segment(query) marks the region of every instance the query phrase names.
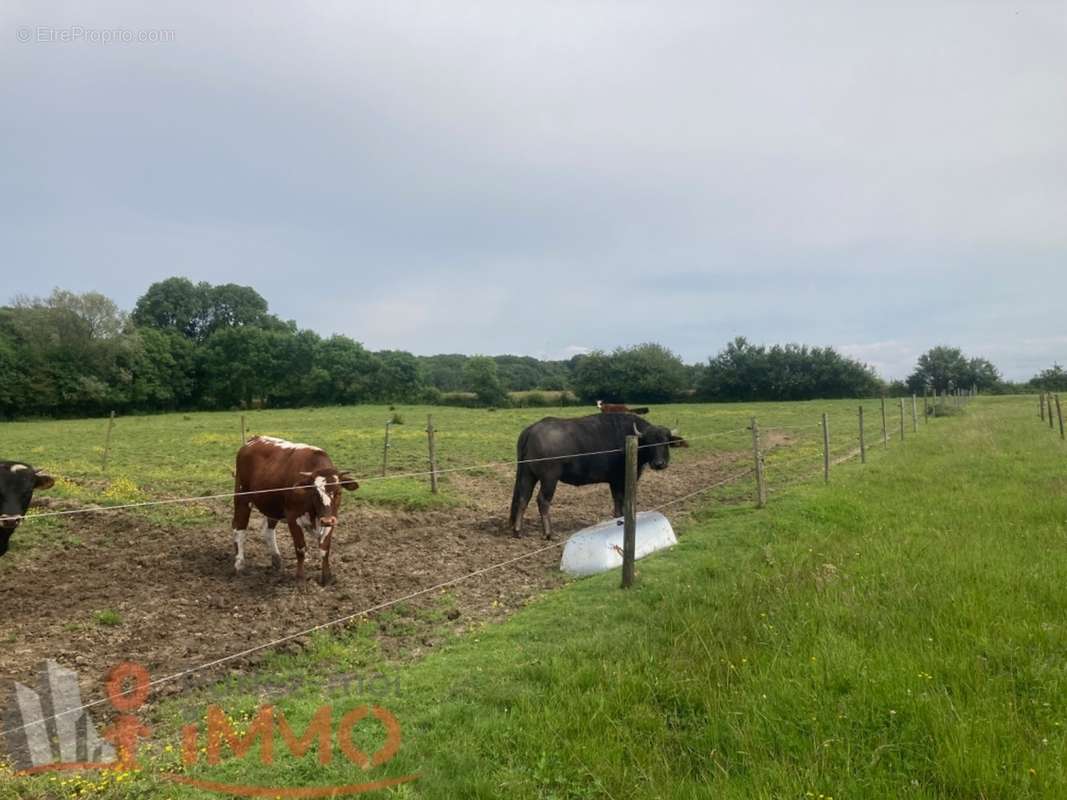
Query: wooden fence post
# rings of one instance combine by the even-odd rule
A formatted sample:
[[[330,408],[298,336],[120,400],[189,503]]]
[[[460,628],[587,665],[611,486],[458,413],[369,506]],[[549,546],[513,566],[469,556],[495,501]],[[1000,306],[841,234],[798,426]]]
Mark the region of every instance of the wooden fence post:
[[[824,412],[822,415],[822,421],[824,452],[824,479],[827,484],[830,479],[830,438],[828,424],[828,415]]]
[[[902,396],[899,400],[899,408],[900,416],[899,420],[900,428],[900,436],[902,442],[904,440],[905,432],[905,417],[904,400]]]
[[[105,442],[105,446],[103,456],[102,471],[106,474],[108,470],[108,466],[111,446],[111,441],[115,418],[115,412],[113,409],[110,413]]]
[[[628,588],[632,586],[634,578],[634,567],[636,543],[636,501],[638,436],[628,435],[625,440],[625,472],[624,495],[624,541],[623,545],[622,588]]]
[[[1047,399],[1048,407],[1048,425],[1050,430],[1054,430],[1053,403],[1053,396],[1050,392]]]
[[[247,442],[246,427],[245,420],[245,416],[242,414],[240,417],[241,441],[242,446]]]
[[[751,424],[757,493],[757,508],[765,508],[767,499],[763,458],[760,446],[760,439],[758,423],[755,417],[752,417]]]
[[[1042,391],[1039,396],[1040,412],[1040,418],[1043,423],[1045,419],[1045,393]]]
[[[388,453],[390,445],[390,433],[392,422],[388,421],[385,425],[385,431],[381,475],[385,476],[387,472],[388,458]]]
[[[886,414],[886,401],[884,395],[881,399],[881,412],[882,432],[883,448],[887,450],[888,446],[887,419]]]
[[[924,393],[923,397],[924,403],[924,425],[929,423],[930,410],[928,404],[928,390],[924,385]]]
[[[1061,402],[1058,394],[1055,394],[1055,400],[1056,410],[1059,423],[1059,428],[1061,440],[1065,439],[1065,433]]]
[[[862,464],[866,464],[866,450],[864,424],[864,409],[862,403],[859,407],[859,433],[860,455]]]
[[[435,445],[435,430],[434,428],[432,414],[428,414],[427,425],[428,445],[431,491],[434,495],[438,493],[438,484],[437,467]]]
[[[917,433],[918,429],[917,416],[917,399],[916,394],[913,393],[912,398],[912,413],[913,429],[913,433]]]

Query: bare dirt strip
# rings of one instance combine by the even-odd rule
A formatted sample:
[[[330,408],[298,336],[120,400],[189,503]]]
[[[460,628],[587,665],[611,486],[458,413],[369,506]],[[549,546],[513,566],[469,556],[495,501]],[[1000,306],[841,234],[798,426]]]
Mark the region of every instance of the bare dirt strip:
[[[77,670],[91,698],[106,670],[124,659],[139,662],[156,678],[206,663],[533,551],[544,546],[534,505],[527,511],[524,537],[514,539],[506,529],[512,472],[497,468],[481,475],[450,475],[453,490],[466,500],[461,508],[424,512],[407,512],[346,501],[334,536],[332,562],[335,582],[324,588],[317,585],[317,550],[309,547],[308,580],[302,591],[294,579],[295,556],[287,531],[280,526],[278,539],[285,563],[281,573],[271,571],[269,556],[258,534],[247,536],[245,574],[233,576],[230,510],[223,502],[214,506],[215,524],[201,528],[161,526],[125,512],[80,515],[64,518],[78,544],[34,548],[23,553],[0,574],[0,607],[4,608],[0,658],[0,679],[34,683],[37,667],[47,658]],[[558,569],[561,548],[555,548],[451,587],[450,626],[454,631],[507,615],[535,596],[566,581]],[[734,458],[724,457],[645,474],[640,483],[640,508],[647,508],[686,495],[745,468]],[[560,485],[552,510],[557,539],[611,515],[611,498],[606,486],[578,488]],[[438,644],[444,629],[432,626],[395,635],[383,627],[379,639],[386,652],[413,658]],[[263,657],[262,653],[230,662],[160,688],[163,695],[248,670]],[[93,616],[104,609],[117,612],[122,623],[102,626]],[[700,496],[670,508],[669,517],[700,500]],[[15,535],[33,536],[32,521]],[[425,596],[414,604],[434,602],[433,596]]]

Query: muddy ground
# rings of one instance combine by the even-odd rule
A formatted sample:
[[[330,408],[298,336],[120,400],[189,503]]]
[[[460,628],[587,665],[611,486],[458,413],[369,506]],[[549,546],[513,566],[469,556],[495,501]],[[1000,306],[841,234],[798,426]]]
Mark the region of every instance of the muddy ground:
[[[535,504],[527,511],[524,538],[513,538],[506,530],[512,473],[503,469],[481,475],[451,474],[451,491],[464,499],[463,507],[413,513],[347,501],[335,532],[331,559],[335,582],[324,588],[318,586],[318,549],[309,546],[308,579],[303,590],[294,582],[295,556],[287,531],[279,526],[278,542],[285,562],[281,573],[271,571],[269,556],[259,536],[251,532],[246,542],[246,571],[234,577],[229,508],[221,502],[212,507],[216,522],[204,528],[164,527],[124,512],[93,514],[67,518],[75,544],[30,549],[0,575],[0,605],[5,611],[0,643],[0,678],[35,684],[38,664],[49,658],[79,671],[87,698],[95,697],[103,672],[123,659],[145,664],[153,678],[168,675],[397,598],[543,547]],[[448,612],[452,629],[461,629],[510,613],[536,595],[565,582],[558,569],[561,548],[555,548],[449,588],[455,602]],[[744,468],[734,459],[723,457],[646,473],[640,484],[641,509],[686,495]],[[607,486],[579,488],[560,486],[552,509],[558,539],[610,515],[611,501]],[[379,639],[387,654],[414,658],[439,643],[442,628],[394,637],[383,627]],[[160,687],[163,695],[249,669],[265,655],[260,652]],[[122,622],[111,627],[93,618],[104,609],[117,612]],[[670,507],[668,516],[675,518],[699,498]],[[18,537],[32,536],[31,523],[19,530]],[[252,531],[258,530],[259,516],[253,516]],[[432,594],[414,602],[433,603]]]

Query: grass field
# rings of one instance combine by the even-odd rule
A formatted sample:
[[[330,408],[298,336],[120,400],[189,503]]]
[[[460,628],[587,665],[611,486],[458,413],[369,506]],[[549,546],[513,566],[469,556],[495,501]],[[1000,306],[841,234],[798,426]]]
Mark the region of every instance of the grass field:
[[[418,773],[417,781],[379,794],[415,798],[833,797],[1002,798],[1066,796],[1067,566],[1064,463],[1067,447],[1036,418],[1036,403],[1020,397],[976,400],[959,416],[933,421],[883,453],[876,447],[866,467],[854,461],[837,466],[830,486],[812,480],[773,496],[768,508],[710,506],[684,523],[680,547],[639,563],[637,588],[621,593],[614,574],[578,581],[539,600],[506,621],[457,638],[423,658],[384,655],[374,636],[381,626],[412,624],[398,608],[335,635],[315,635],[302,651],[278,654],[254,673],[162,703],[152,719],[160,749],[146,752],[144,772],[61,785],[42,779],[0,783],[4,796],[85,795],[106,797],[207,797],[158,778],[153,767],[177,769],[177,726],[202,716],[209,701],[221,704],[243,728],[261,702],[274,702],[299,733],[322,702],[340,711],[372,701],[389,708],[401,725],[403,742],[394,760],[364,773],[336,752],[329,767],[280,752],[269,769],[250,756],[187,770],[198,777],[275,789],[343,784]],[[678,408],[679,422],[702,431],[730,430],[728,421],[696,406]],[[803,423],[818,407],[760,407],[761,420]],[[333,676],[388,675],[385,694],[336,685]],[[829,405],[843,430],[853,404]],[[738,407],[732,423],[743,423],[752,409]],[[473,455],[488,455],[485,442],[469,446]],[[362,741],[369,753],[381,742],[372,736]],[[788,456],[800,459],[808,439]],[[447,613],[447,591],[435,614]],[[836,447],[852,447],[842,431]]]

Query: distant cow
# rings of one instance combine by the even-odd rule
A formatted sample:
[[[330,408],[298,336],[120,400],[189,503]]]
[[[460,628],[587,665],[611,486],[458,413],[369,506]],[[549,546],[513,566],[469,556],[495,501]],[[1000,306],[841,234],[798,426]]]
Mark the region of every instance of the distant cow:
[[[341,503],[341,489],[353,490],[359,487],[347,472],[339,472],[321,448],[258,435],[238,450],[236,462],[233,529],[235,556],[234,569],[239,575],[244,569],[244,542],[253,505],[265,516],[261,535],[271,552],[273,569],[281,569],[281,558],[276,539],[275,526],[284,518],[291,533],[297,557],[297,581],[302,585],[304,580],[305,534],[315,534],[318,540],[322,565],[320,582],[324,585],[330,580],[329,557],[332,535]]]
[[[8,551],[10,538],[21,522],[30,504],[34,491],[49,489],[54,485],[54,479],[48,474],[25,463],[12,461],[0,461],[0,557]]]
[[[643,407],[631,409],[624,404],[615,404],[605,403],[601,400],[597,400],[597,408],[603,413],[631,413],[641,415],[646,415],[649,411],[649,407]]]
[[[510,513],[510,526],[515,536],[520,535],[524,514],[535,485],[541,483],[537,501],[545,538],[552,538],[550,507],[558,482],[576,486],[603,483],[609,484],[613,499],[615,516],[622,516],[625,475],[624,447],[627,435],[639,436],[638,475],[649,465],[655,470],[665,469],[669,465],[670,448],[688,446],[682,438],[668,428],[657,426],[631,413],[603,413],[574,419],[546,418],[526,428],[518,437],[517,452],[518,465]],[[578,455],[583,453],[599,453],[595,455]]]

